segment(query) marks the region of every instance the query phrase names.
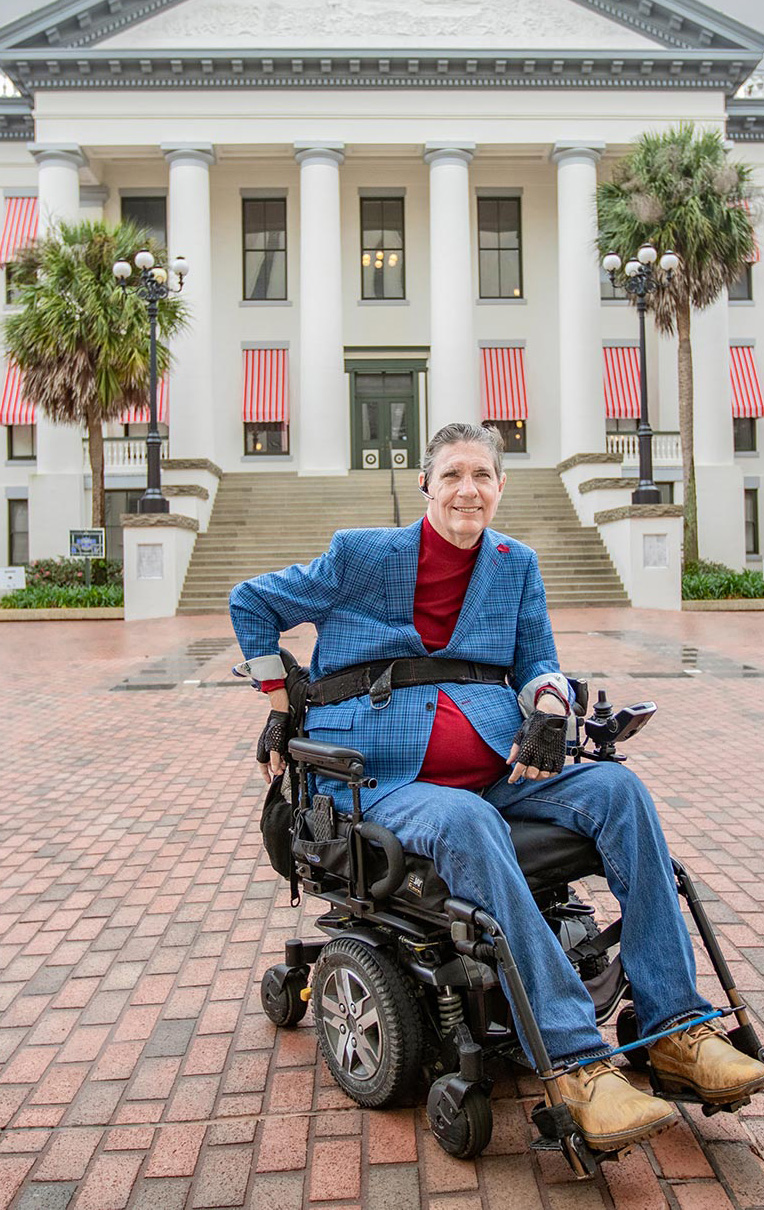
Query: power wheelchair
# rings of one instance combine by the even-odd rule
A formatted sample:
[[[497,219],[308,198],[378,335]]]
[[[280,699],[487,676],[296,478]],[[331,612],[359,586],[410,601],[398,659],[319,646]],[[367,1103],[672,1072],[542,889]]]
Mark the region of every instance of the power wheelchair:
[[[261,998],[265,1013],[277,1026],[296,1026],[311,1003],[320,1049],[336,1082],[359,1106],[381,1108],[409,1098],[423,1075],[429,1084],[427,1114],[434,1137],[446,1152],[461,1159],[480,1155],[492,1134],[491,1079],[484,1064],[504,1059],[529,1067],[497,972],[503,972],[546,1096],[531,1113],[538,1132],[533,1149],[561,1151],[578,1177],[592,1176],[601,1162],[618,1158],[619,1152],[598,1152],[588,1147],[560,1094],[553,1068],[506,938],[496,920],[475,905],[451,896],[430,860],[405,853],[393,832],[363,818],[362,790],[377,783],[367,776],[362,752],[309,739],[301,732],[289,742],[288,771],[270,785],[265,810],[279,800],[288,811],[289,869],[271,852],[274,867],[291,878],[293,905],[301,892],[324,899],[328,910],[315,921],[328,940],[286,942],[284,961],[268,969],[261,980]],[[617,952],[621,920],[601,930],[594,920],[594,909],[580,900],[569,884],[604,871],[594,844],[586,838],[542,821],[512,820],[512,838],[518,861],[542,914],[592,996],[599,1025],[616,1015],[617,1048],[635,1070],[648,1071],[656,1093],[661,1091],[648,1062],[647,1039],[639,1038],[629,984]],[[568,751],[574,760],[624,761],[616,747],[643,728],[657,709],[652,701],[614,711],[602,690],[589,718],[587,682],[570,680],[575,695],[576,742]],[[762,1048],[692,880],[681,863],[672,858],[676,880],[728,1002],[710,1016],[736,1016],[729,1038],[743,1052],[761,1059]],[[346,783],[352,791],[352,814],[335,813],[330,797],[315,793],[315,773]],[[703,1113],[735,1112],[751,1098],[724,1105],[703,1105]],[[693,1095],[671,1093],[671,1100],[698,1100]]]

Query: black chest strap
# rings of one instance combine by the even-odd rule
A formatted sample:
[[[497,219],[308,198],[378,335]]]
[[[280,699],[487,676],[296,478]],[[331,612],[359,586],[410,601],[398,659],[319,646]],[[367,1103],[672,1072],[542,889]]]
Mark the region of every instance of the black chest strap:
[[[429,657],[425,656],[373,661],[347,667],[311,683],[307,690],[307,702],[311,705],[327,705],[334,704],[369,693],[372,706],[379,709],[389,704],[394,689],[419,685],[449,683],[460,684],[480,683],[491,684],[505,684],[512,670],[501,666],[456,659]]]

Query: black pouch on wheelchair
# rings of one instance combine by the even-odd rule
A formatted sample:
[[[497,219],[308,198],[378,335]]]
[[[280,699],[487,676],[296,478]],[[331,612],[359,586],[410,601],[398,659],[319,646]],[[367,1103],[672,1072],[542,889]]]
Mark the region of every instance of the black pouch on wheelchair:
[[[277,775],[271,782],[265,797],[260,826],[266,851],[273,869],[291,883],[294,878],[294,866],[292,854],[292,832],[294,817],[297,806],[297,781],[293,763],[288,760],[286,773]],[[288,650],[280,649],[280,653],[286,672],[285,683],[290,705],[289,739],[298,733],[303,720],[309,675],[307,669],[302,668]]]
[[[292,852],[298,867],[305,867],[312,872],[312,877],[320,877],[322,871],[347,880],[350,874],[350,865],[348,851],[348,826],[343,819],[338,822],[336,838],[316,839],[314,834],[313,819],[314,814],[313,809],[299,812],[296,818],[292,844]]]
[[[268,789],[263,808],[260,825],[265,848],[272,866],[283,878],[290,879],[292,872],[292,830],[294,810],[291,800],[291,791],[288,797],[286,791],[290,791],[289,779],[286,774],[279,774],[273,780]],[[288,783],[285,787],[285,777]]]

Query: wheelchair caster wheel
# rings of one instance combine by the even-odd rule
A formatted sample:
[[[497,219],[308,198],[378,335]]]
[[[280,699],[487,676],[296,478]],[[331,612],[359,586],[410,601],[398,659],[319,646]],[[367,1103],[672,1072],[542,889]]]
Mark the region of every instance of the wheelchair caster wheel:
[[[456,1103],[449,1086],[455,1077],[448,1075],[437,1080],[431,1087],[427,1103],[427,1115],[434,1136],[439,1144],[448,1154],[461,1159],[468,1159],[480,1155],[490,1141],[493,1127],[492,1109],[488,1096],[477,1086],[469,1087],[461,1099],[461,1104]]]
[[[284,976],[278,968],[272,967],[265,972],[261,982],[261,1000],[264,1011],[270,1020],[278,1026],[294,1026],[302,1020],[306,1013],[308,1005],[307,1000],[303,1000],[300,994],[308,985],[305,970],[288,971]]]
[[[616,1021],[617,1038],[619,1046],[627,1045],[636,1041],[639,1036],[639,1028],[634,1010],[630,1005],[621,1010]],[[647,1047],[639,1047],[633,1050],[625,1052],[625,1058],[633,1070],[641,1072],[647,1072],[649,1068],[649,1059]]]

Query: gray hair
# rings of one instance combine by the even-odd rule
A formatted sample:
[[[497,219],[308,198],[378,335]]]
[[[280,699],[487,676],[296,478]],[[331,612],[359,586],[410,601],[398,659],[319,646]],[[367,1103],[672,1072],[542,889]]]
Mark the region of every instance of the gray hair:
[[[442,427],[429,441],[422,457],[421,468],[425,477],[425,487],[428,482],[437,456],[443,448],[463,442],[475,443],[483,446],[491,457],[497,478],[500,478],[503,472],[502,458],[504,444],[500,431],[494,426],[486,426],[455,422]]]

